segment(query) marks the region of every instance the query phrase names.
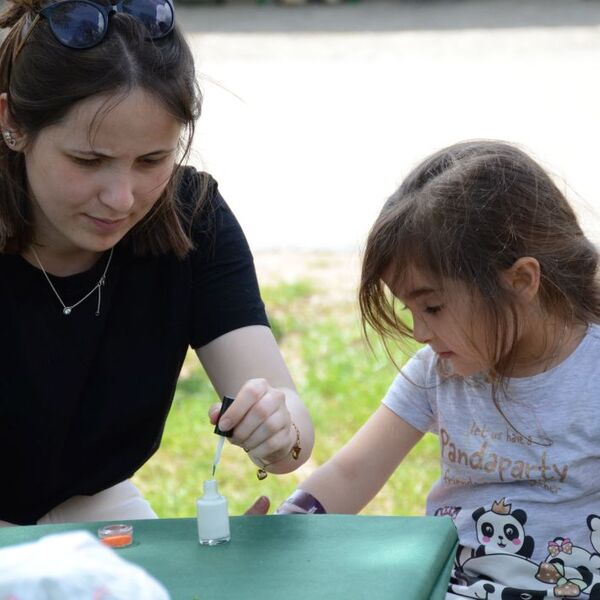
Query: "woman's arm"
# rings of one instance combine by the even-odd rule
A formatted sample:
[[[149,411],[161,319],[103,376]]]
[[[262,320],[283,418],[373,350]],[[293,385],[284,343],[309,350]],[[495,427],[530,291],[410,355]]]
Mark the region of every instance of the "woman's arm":
[[[309,458],[314,441],[313,425],[307,410],[299,397],[289,372],[271,330],[264,325],[246,326],[227,333],[196,350],[197,354],[219,396],[227,395],[237,398],[220,422],[221,430],[235,429],[231,442],[246,449],[251,459],[258,465],[273,473],[286,473],[294,470]],[[291,452],[296,443],[296,427],[298,432],[301,450],[297,460],[292,457]],[[211,407],[209,414],[213,424],[217,418],[219,404]]]
[[[380,490],[404,458],[424,434],[420,431],[414,428],[382,404],[363,426],[343,448],[299,486],[301,490],[310,494],[320,502],[328,513],[358,513]]]

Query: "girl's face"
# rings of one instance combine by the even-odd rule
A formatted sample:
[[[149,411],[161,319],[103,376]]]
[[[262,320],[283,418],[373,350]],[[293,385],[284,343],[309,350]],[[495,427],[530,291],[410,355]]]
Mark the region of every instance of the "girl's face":
[[[106,97],[94,97],[78,103],[60,123],[43,129],[38,136],[23,148],[34,221],[34,241],[42,247],[45,254],[63,255],[102,252],[114,246],[148,213],[160,196],[169,180],[174,167],[181,126],[154,97],[136,88],[123,100],[105,112]]]
[[[483,307],[475,301],[464,285],[456,282],[444,281],[442,290],[438,281],[414,269],[410,270],[402,285],[388,284],[393,294],[402,302],[412,315],[414,337],[416,341],[429,345],[438,356],[451,365],[453,373],[464,376],[470,376],[487,370],[494,360],[488,354],[483,315]]]

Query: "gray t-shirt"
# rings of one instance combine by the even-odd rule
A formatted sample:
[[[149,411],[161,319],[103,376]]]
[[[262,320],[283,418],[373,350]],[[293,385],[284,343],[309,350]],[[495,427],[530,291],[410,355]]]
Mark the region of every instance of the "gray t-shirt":
[[[420,350],[395,379],[382,402],[409,424],[423,432],[432,431],[439,436],[441,451],[441,476],[428,494],[426,510],[428,515],[448,515],[454,519],[461,543],[447,598],[536,598],[551,597],[600,598],[600,326],[592,325],[574,352],[555,368],[535,376],[509,379],[505,393],[497,392],[495,407],[491,385],[482,378],[441,377],[436,367],[437,357],[429,347]]]

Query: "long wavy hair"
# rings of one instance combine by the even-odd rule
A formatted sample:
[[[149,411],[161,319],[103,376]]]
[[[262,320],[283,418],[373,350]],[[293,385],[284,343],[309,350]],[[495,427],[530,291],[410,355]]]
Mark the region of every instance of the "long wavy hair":
[[[197,85],[192,54],[181,32],[177,27],[166,37],[155,41],[146,40],[144,25],[133,17],[120,13],[111,16],[107,35],[98,46],[83,50],[69,49],[56,40],[44,18],[39,19],[32,30],[28,31],[36,12],[45,4],[34,0],[10,1],[0,16],[0,28],[10,28],[0,47],[0,92],[6,92],[11,117],[17,127],[31,142],[46,127],[59,123],[80,102],[95,96],[109,98],[103,110],[109,110],[132,90],[141,89],[155,97],[183,127],[179,147],[179,158],[169,183],[149,214],[127,234],[126,239],[136,254],[161,254],[172,250],[180,258],[192,248],[188,229],[182,225],[176,192],[181,172],[180,165],[189,152],[195,123],[201,112],[201,94]],[[24,156],[0,143],[0,253],[22,253],[32,241],[33,232]],[[197,201],[199,208],[205,190],[201,184]],[[16,52],[28,32],[26,43]]]

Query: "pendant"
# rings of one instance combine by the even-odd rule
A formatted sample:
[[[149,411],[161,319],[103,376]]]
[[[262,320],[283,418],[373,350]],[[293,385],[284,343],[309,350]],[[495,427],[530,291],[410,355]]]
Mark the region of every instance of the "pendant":
[[[65,307],[63,310],[63,314],[65,315],[69,315],[71,312],[72,311],[71,307]]]
[[[258,480],[262,481],[263,480],[267,477],[267,473],[264,469],[260,468],[259,468],[256,473]]]

